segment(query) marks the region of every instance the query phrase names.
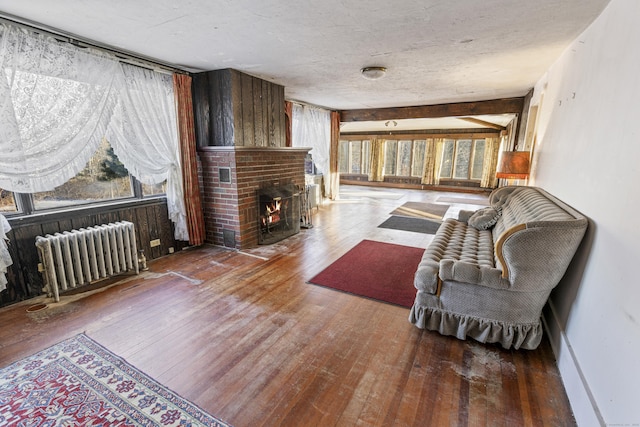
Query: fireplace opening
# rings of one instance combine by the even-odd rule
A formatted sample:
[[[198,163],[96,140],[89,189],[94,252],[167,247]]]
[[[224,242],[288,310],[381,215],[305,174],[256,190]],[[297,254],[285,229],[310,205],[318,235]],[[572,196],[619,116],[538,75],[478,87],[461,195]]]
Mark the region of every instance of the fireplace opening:
[[[258,244],[271,244],[298,233],[300,230],[300,211],[299,192],[294,184],[276,185],[258,189]]]

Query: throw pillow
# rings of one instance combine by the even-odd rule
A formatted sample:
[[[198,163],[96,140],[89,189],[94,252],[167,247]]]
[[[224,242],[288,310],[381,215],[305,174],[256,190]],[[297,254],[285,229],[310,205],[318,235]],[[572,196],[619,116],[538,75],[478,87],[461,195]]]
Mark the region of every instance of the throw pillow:
[[[468,220],[468,224],[479,230],[487,230],[494,226],[498,220],[502,212],[492,207],[487,207],[476,211]]]
[[[518,191],[518,189],[517,188],[512,191],[506,191],[500,192],[499,191],[497,195],[494,194],[490,200],[490,202],[491,206],[497,209],[502,209],[503,205],[507,203],[513,193]]]

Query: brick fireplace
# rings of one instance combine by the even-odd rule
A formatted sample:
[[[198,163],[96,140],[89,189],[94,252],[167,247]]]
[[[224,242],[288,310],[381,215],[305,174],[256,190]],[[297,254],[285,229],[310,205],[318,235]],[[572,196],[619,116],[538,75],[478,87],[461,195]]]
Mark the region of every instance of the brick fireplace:
[[[257,194],[259,189],[264,187],[291,184],[302,190],[305,186],[304,160],[310,148],[208,146],[199,148],[198,152],[200,164],[207,243],[241,249],[252,247],[258,245],[259,226]]]

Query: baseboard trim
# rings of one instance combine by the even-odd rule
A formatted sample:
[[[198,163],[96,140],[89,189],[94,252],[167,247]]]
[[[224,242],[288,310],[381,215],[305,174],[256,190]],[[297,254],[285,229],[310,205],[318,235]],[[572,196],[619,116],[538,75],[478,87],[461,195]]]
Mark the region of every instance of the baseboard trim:
[[[577,358],[563,328],[558,321],[558,316],[551,300],[549,301],[546,313],[542,318],[545,329],[549,337],[559,370],[575,419],[578,426],[592,426],[599,425],[603,427],[606,425],[585,377],[581,369]]]

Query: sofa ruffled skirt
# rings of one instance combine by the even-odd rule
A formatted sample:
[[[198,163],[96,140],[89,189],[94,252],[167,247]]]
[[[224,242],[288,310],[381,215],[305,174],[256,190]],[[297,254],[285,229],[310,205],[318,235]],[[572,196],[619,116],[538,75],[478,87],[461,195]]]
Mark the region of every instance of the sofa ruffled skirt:
[[[409,321],[419,328],[438,332],[443,335],[454,336],[459,339],[471,338],[484,343],[499,343],[505,349],[513,348],[536,349],[540,343],[543,335],[541,322],[526,324],[513,324],[461,314],[443,311],[437,308],[420,306],[415,303],[410,312]]]

